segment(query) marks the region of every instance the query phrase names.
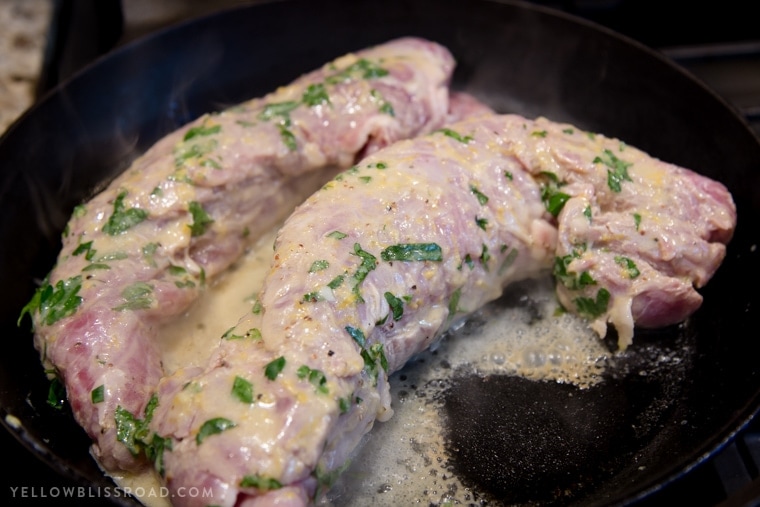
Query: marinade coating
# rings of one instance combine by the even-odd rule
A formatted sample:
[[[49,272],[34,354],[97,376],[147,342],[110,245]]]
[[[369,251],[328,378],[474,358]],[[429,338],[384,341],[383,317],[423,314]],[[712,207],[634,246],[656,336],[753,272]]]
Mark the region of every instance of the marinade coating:
[[[93,440],[93,454],[106,470],[135,470],[144,465],[144,452],[153,453],[143,431],[153,406],[152,393],[164,373],[155,340],[159,325],[183,313],[209,281],[237,259],[251,240],[283,218],[294,205],[334,174],[363,156],[397,140],[427,132],[441,125],[449,115],[448,85],[454,64],[451,54],[439,44],[420,39],[404,38],[341,57],[262,98],[255,99],[219,113],[205,115],[160,140],[103,191],[75,211],[64,233],[58,262],[25,310],[33,317],[34,343],[44,363],[63,383],[75,418]]]
[[[392,417],[387,377],[440,336],[452,323],[499,296],[507,284],[551,270],[556,275],[559,294],[569,310],[589,317],[578,297],[593,298],[601,313],[591,316],[594,328],[604,333],[608,320],[621,328],[621,340],[625,340],[629,317],[621,318],[618,307],[628,308],[632,320],[655,326],[686,315],[669,311],[682,304],[693,310],[692,292],[672,291],[672,283],[704,285],[717,267],[735,224],[734,204],[722,185],[687,170],[657,160],[621,142],[543,119],[531,120],[515,115],[478,115],[423,137],[402,141],[373,154],[334,179],[297,208],[278,233],[272,266],[254,309],[221,337],[218,347],[206,368],[188,368],[162,380],[151,430],[165,446],[158,460],[160,473],[173,493],[192,486],[214,493],[206,498],[174,498],[178,505],[307,505],[318,499],[344,467],[361,438],[375,423]],[[642,308],[638,300],[666,301],[665,309]],[[597,295],[602,288],[610,294],[604,305]],[[632,277],[633,267],[619,256],[632,262],[642,273]],[[664,241],[669,249],[651,248]],[[616,224],[626,219],[636,227]],[[642,291],[638,278],[648,278]]]
[[[163,379],[151,428],[162,441],[170,441],[161,458],[161,469],[171,492],[192,486],[213,491],[213,498],[175,498],[182,505],[305,505],[328,486],[374,421],[391,417],[388,376],[415,354],[428,347],[453,322],[501,295],[504,285],[551,268],[557,235],[543,204],[539,185],[504,146],[502,120],[492,114],[409,141],[401,141],[372,155],[334,179],[297,208],[280,230],[275,244],[274,261],[254,310],[223,336],[207,368],[192,368]]]
[[[558,220],[559,239],[553,272],[557,279],[557,295],[564,308],[590,319],[592,328],[604,337],[609,323],[615,327],[619,350],[625,350],[633,341],[634,327],[655,328],[682,322],[699,308],[703,299],[697,290],[710,280],[722,262],[736,225],[736,208],[731,195],[721,183],[684,168],[657,159],[619,140],[540,118],[533,123],[512,118],[508,142],[518,158],[541,183],[547,201],[553,201]]]

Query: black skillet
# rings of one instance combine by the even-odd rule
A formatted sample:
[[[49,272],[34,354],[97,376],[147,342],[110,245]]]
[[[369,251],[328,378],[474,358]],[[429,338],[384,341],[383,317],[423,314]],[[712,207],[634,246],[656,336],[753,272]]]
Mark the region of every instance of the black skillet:
[[[338,1],[286,0],[226,11],[176,27],[121,48],[50,93],[12,127],[0,141],[0,313],[5,347],[0,357],[0,414],[5,425],[27,448],[67,478],[87,485],[110,486],[88,454],[88,440],[67,412],[47,405],[48,386],[26,325],[16,328],[17,314],[55,261],[61,231],[73,207],[88,197],[161,136],[201,114],[263,94],[338,55],[402,35],[418,35],[449,46],[459,62],[452,86],[475,94],[500,111],[543,116],[622,139],[662,159],[688,167],[726,183],[737,201],[739,222],[725,262],[703,292],[706,303],[685,325],[638,334],[636,344],[614,367],[603,385],[577,394],[574,405],[566,404],[568,385],[535,383],[508,377],[477,378],[463,373],[439,395],[444,399],[449,444],[453,452],[448,468],[473,490],[473,498],[483,502],[582,505],[633,504],[652,495],[720,450],[755,414],[760,404],[760,363],[754,354],[760,266],[757,221],[760,217],[760,143],[729,106],[702,85],[653,51],[596,25],[528,4],[479,0]],[[524,304],[512,291],[498,305]],[[97,499],[131,505],[130,498]],[[664,356],[678,359],[664,364],[656,359]]]

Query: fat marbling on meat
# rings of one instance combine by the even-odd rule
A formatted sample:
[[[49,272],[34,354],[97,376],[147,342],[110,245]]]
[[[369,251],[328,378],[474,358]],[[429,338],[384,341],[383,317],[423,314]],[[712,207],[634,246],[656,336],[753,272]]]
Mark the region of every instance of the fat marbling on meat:
[[[188,368],[162,380],[151,428],[165,445],[158,467],[171,492],[193,487],[213,494],[204,498],[175,498],[181,505],[305,505],[317,500],[344,467],[361,438],[375,423],[391,417],[388,377],[414,355],[430,345],[455,321],[499,296],[508,283],[553,270],[559,280],[560,294],[571,312],[586,313],[578,297],[593,298],[600,311],[593,319],[626,327],[628,319],[619,320],[616,306],[626,307],[646,325],[663,323],[634,302],[641,294],[690,299],[690,295],[670,291],[669,279],[705,284],[718,264],[733,227],[733,203],[721,185],[683,169],[663,163],[617,141],[542,119],[535,121],[512,115],[485,115],[451,125],[425,137],[399,142],[370,156],[338,176],[298,207],[277,235],[273,263],[253,311],[226,332],[206,368]],[[689,255],[660,253],[650,245],[656,235],[667,236],[670,246]],[[627,216],[636,227],[621,230],[633,238],[612,234],[618,214]],[[611,257],[617,268],[611,273],[593,266],[596,256]],[[642,293],[632,281],[633,264],[650,280]],[[700,225],[676,235],[677,217],[700,221]],[[608,290],[610,300],[603,305],[597,293]],[[568,244],[579,250],[566,261]],[[697,236],[712,246],[695,247]],[[587,255],[592,267],[585,271]],[[578,287],[567,287],[574,278]]]
[[[346,169],[361,156],[399,139],[436,129],[449,116],[448,83],[455,63],[449,52],[437,43],[406,37],[342,57],[261,98],[200,118],[160,140],[92,200],[76,208],[62,238],[62,249],[55,267],[22,313],[31,314],[35,332],[34,343],[47,367],[52,368],[64,384],[74,417],[94,441],[93,453],[105,470],[140,469],[145,453],[156,453],[142,431],[154,405],[153,391],[164,373],[155,340],[160,324],[183,313],[198,296],[204,285],[239,257],[248,243],[281,219],[301,199],[330,177],[332,168]]]

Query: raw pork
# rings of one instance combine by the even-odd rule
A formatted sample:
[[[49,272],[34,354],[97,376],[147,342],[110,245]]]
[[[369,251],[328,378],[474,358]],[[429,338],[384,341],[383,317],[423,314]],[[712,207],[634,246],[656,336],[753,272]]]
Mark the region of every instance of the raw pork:
[[[45,364],[63,381],[74,416],[94,442],[93,453],[106,470],[139,469],[144,462],[140,425],[150,418],[152,394],[163,373],[155,338],[159,324],[180,315],[198,296],[205,283],[236,261],[251,239],[283,218],[284,214],[341,168],[345,169],[360,157],[396,140],[414,136],[440,126],[449,115],[448,86],[454,62],[448,50],[427,40],[404,38],[343,57],[266,96],[216,114],[205,115],[159,141],[99,195],[76,209],[67,227],[57,264],[25,310],[33,317],[36,345]]]

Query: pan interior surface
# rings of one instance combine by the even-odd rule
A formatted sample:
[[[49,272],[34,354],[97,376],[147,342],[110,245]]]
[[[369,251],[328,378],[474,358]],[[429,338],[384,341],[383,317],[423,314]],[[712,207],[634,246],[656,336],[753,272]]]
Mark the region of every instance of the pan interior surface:
[[[723,265],[703,291],[704,305],[684,325],[638,333],[631,350],[612,359],[602,383],[583,389],[564,383],[535,381],[507,375],[486,375],[465,367],[448,373],[444,382],[422,386],[410,381],[417,369],[441,367],[440,351],[423,356],[395,377],[395,396],[427,396],[443,418],[447,457],[439,472],[456,475],[475,503],[597,505],[629,503],[659,489],[717,450],[756,413],[760,399],[760,373],[749,334],[754,327],[759,293],[736,289],[760,278],[755,222],[760,218],[760,143],[733,111],[710,91],[654,52],[598,27],[552,11],[521,3],[489,1],[412,0],[388,2],[287,0],[234,9],[189,22],[121,48],[48,95],[14,125],[0,141],[0,239],[1,322],[8,349],[0,357],[0,403],[4,424],[28,447],[57,470],[87,485],[110,485],[88,453],[89,441],[67,410],[55,410],[47,404],[49,386],[26,326],[17,327],[17,317],[38,283],[51,270],[60,246],[60,235],[74,206],[87,199],[159,138],[195,117],[263,94],[344,53],[401,36],[414,35],[436,41],[450,48],[458,63],[452,86],[481,98],[498,111],[569,122],[581,128],[619,138],[661,159],[679,164],[723,182],[734,195],[740,220]],[[477,328],[492,313],[524,304],[517,286],[466,325]],[[135,504],[131,498],[113,498],[113,503]],[[440,504],[447,499],[444,481]]]

